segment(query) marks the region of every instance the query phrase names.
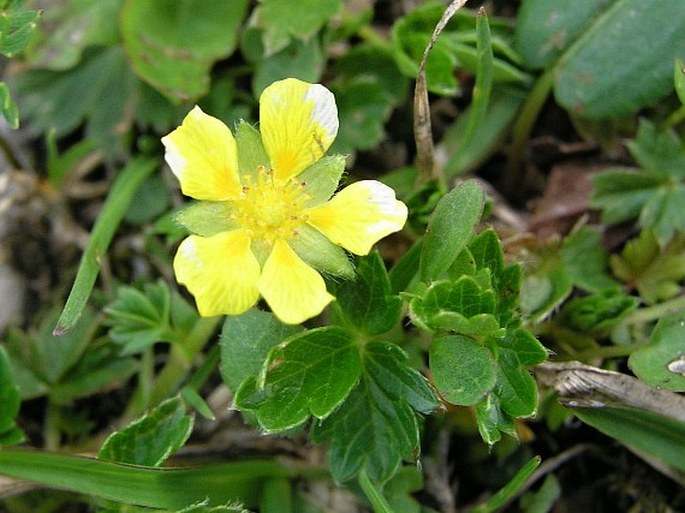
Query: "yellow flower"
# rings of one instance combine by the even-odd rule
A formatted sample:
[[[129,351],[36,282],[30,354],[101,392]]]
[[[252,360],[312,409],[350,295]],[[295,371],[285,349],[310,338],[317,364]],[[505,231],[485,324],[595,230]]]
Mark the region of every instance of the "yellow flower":
[[[332,196],[344,167],[344,158],[323,157],[336,136],[338,128],[337,108],[332,93],[322,85],[287,79],[274,83],[265,89],[260,98],[260,120],[261,142],[258,132],[244,122],[239,126],[235,137],[226,125],[195,107],[178,128],[163,138],[166,160],[179,181],[184,194],[201,201],[198,208],[203,218],[187,224],[193,233],[182,242],[174,259],[174,270],[177,278],[194,296],[201,315],[239,314],[254,306],[261,295],[281,322],[296,324],[319,314],[333,299],[316,267],[321,270],[337,250],[343,255],[341,267],[349,265],[338,245],[357,255],[366,255],[378,240],[402,228],[407,218],[407,207],[395,198],[394,190],[377,181],[367,180],[354,183]]]

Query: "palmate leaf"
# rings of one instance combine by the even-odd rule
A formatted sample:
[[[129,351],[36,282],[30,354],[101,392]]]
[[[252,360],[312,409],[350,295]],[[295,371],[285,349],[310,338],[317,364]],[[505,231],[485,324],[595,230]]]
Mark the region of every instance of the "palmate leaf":
[[[417,456],[419,437],[417,412],[427,413],[437,407],[437,399],[422,375],[408,365],[406,355],[394,344],[372,342],[364,348],[363,374],[359,383],[344,403],[329,417],[321,423],[314,426],[313,438],[318,441],[330,441],[330,460],[331,470],[335,479],[342,482],[349,480],[363,469],[371,479],[380,481],[388,478],[398,467],[402,460],[411,460]]]
[[[653,303],[673,297],[681,291],[679,283],[685,279],[685,237],[677,236],[661,249],[652,230],[643,230],[637,238],[630,241],[626,244],[620,255],[610,255],[610,267],[616,276],[630,286],[636,288],[643,299],[648,303]]]
[[[638,217],[641,227],[652,229],[660,246],[664,246],[678,233],[685,233],[685,210],[681,208],[685,198],[685,146],[673,131],[658,131],[649,121],[641,121],[636,138],[628,144],[632,156],[643,169],[615,169],[605,171],[594,176],[592,180],[595,190],[591,199],[591,206],[602,210],[603,220],[609,223],[617,223]]]
[[[236,393],[235,404],[239,409],[255,410],[259,424],[267,431],[282,431],[296,427],[307,421],[311,415],[321,419],[329,415],[348,395],[359,379],[361,364],[358,346],[350,333],[338,327],[325,327],[294,335],[281,344],[273,347],[258,379],[246,379]]]

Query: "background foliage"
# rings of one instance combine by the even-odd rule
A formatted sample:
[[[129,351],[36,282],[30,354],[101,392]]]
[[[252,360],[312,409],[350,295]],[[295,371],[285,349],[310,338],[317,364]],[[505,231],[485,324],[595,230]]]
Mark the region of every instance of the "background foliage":
[[[0,0],[1,106],[0,233],[0,499],[3,511],[344,512],[565,511],[676,511],[685,509],[685,332],[685,220],[684,215],[685,131],[685,3],[666,0],[501,0],[459,9],[436,34],[447,4],[431,1]],[[202,209],[188,208],[163,160],[160,137],[172,130],[195,103],[234,128],[257,121],[257,97],[268,84],[289,76],[327,85],[336,95],[341,127],[331,153],[345,155],[345,181],[374,177],[392,186],[411,211],[408,226],[367,256],[354,259],[354,276],[327,280],[337,299],[325,315],[302,326],[285,326],[263,309],[224,319],[199,317],[189,296],[175,285],[170,259],[188,224],[202,225]],[[433,144],[414,138],[414,122],[424,104],[413,88],[425,78],[431,125],[416,128],[432,135]]]

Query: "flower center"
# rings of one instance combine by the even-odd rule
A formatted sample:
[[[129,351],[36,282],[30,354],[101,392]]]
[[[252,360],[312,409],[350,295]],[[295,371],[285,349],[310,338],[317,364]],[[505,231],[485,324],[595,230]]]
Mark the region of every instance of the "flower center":
[[[285,180],[274,179],[273,171],[260,166],[255,176],[243,176],[241,198],[234,202],[236,220],[244,228],[250,231],[253,239],[257,240],[261,239],[271,242],[280,239],[288,239],[295,235],[297,228],[308,219],[302,211],[304,202],[307,196],[303,191],[303,184],[293,179]]]

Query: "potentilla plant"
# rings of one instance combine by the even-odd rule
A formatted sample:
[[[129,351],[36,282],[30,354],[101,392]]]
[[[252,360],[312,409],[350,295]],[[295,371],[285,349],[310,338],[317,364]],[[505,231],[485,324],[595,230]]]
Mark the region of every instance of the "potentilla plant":
[[[373,246],[382,238],[403,228],[408,210],[389,187],[375,180],[356,181],[336,192],[346,164],[342,156],[325,156],[338,131],[337,111],[333,95],[323,86],[288,78],[268,86],[260,97],[260,130],[242,121],[233,134],[222,122],[194,107],[178,129],[163,138],[167,161],[181,185],[182,192],[199,201],[183,210],[176,219],[193,234],[181,243],[173,263],[177,279],[192,293],[202,316],[228,315],[221,334],[222,376],[235,394],[234,406],[251,414],[264,431],[275,432],[303,428],[313,416],[312,438],[329,444],[332,475],[341,483],[361,474],[379,482],[392,476],[403,460],[414,461],[418,454],[420,416],[437,410],[442,402],[475,407],[483,439],[493,445],[503,432],[515,435],[513,418],[532,415],[536,407],[536,386],[526,367],[544,361],[547,352],[523,327],[515,310],[520,284],[519,266],[504,264],[500,243],[493,231],[473,235],[483,210],[484,192],[470,181],[443,197],[437,207],[421,248],[407,255],[394,270],[394,283]],[[415,326],[434,335],[429,355],[432,384],[410,363],[401,346],[408,341],[395,330],[408,312]],[[329,324],[306,329],[298,325],[320,314],[330,304]],[[267,309],[254,309],[261,295]]]
[[[162,139],[166,149],[165,158],[179,181],[183,193],[202,202],[178,218],[193,234],[181,243],[173,265],[177,278],[195,296],[200,313],[205,316],[243,313],[255,305],[261,295],[278,318],[288,324],[300,323],[318,314],[334,299],[317,270],[336,275],[352,275],[351,265],[340,247],[358,255],[366,255],[378,240],[402,228],[407,218],[407,209],[390,188],[380,182],[369,180],[353,183],[333,196],[345,166],[344,158],[323,156],[337,135],[338,121],[334,96],[324,86],[287,78],[264,89],[260,99],[260,133],[246,123],[239,125],[236,138],[221,121],[206,114],[197,106],[188,115],[181,126]]]

